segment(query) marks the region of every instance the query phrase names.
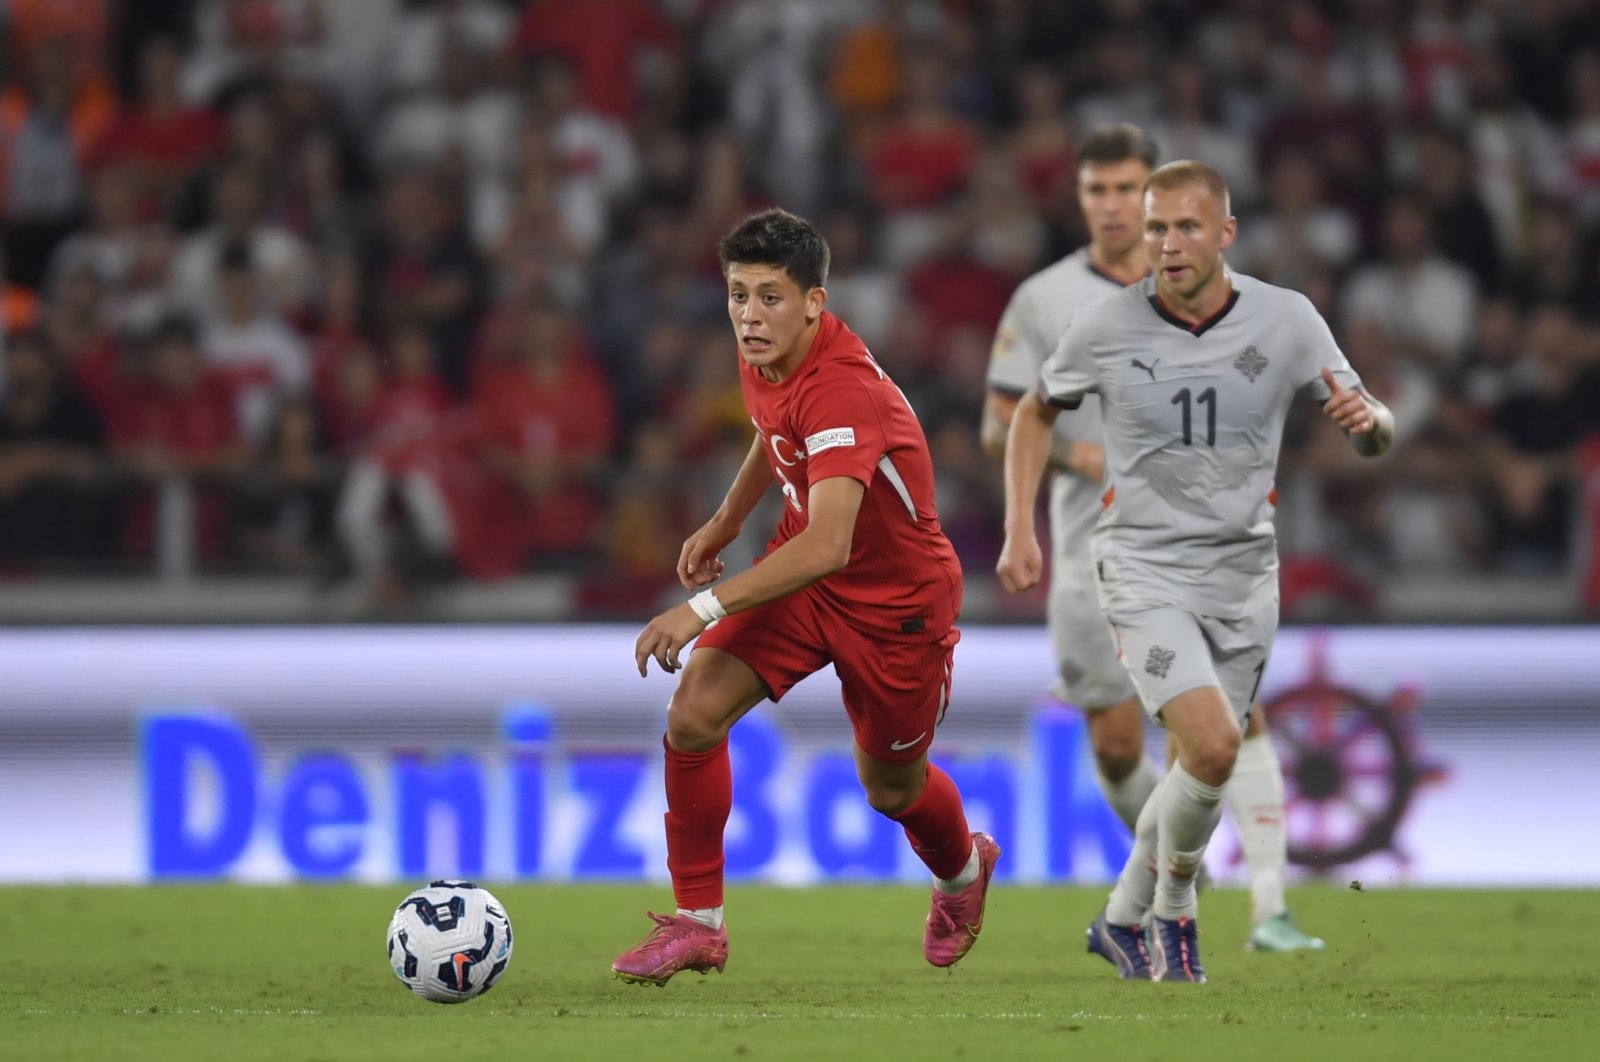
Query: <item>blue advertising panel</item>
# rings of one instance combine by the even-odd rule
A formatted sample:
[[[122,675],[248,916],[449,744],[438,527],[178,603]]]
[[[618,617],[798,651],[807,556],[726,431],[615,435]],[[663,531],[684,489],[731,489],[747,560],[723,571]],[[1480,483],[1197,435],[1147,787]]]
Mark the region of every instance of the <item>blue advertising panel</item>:
[[[500,879],[664,880],[660,739],[672,677],[634,672],[632,627],[384,627],[16,630],[0,631],[0,800],[14,810],[0,845],[0,881],[85,881],[345,879],[393,882],[447,874]],[[1302,874],[1339,874],[1379,883],[1600,885],[1600,852],[1571,843],[1570,826],[1552,810],[1570,806],[1600,751],[1600,633],[1591,628],[1285,630],[1261,690],[1288,778],[1291,858]],[[1044,632],[1030,628],[968,629],[958,651],[952,704],[933,751],[963,789],[973,826],[993,831],[1007,851],[1001,874],[1022,881],[1106,881],[1121,864],[1128,838],[1098,795],[1081,715],[1046,696],[1052,661]],[[924,873],[895,826],[866,808],[853,773],[849,727],[829,670],[742,721],[732,737],[736,800],[727,835],[729,875],[759,881],[920,880]],[[1219,880],[1242,875],[1231,826],[1225,825],[1207,859]]]

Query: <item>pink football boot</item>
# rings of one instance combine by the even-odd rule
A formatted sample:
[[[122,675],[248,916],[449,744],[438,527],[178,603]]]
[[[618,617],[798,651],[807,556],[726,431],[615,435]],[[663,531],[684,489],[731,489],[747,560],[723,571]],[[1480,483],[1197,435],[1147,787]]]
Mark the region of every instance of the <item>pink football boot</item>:
[[[987,891],[1001,850],[995,841],[986,833],[974,832],[971,836],[979,857],[979,874],[977,880],[957,894],[947,894],[933,887],[931,909],[926,921],[923,952],[928,962],[937,967],[950,967],[958,961],[971,949],[982,929]]]
[[[682,970],[694,970],[704,975],[713,970],[724,971],[728,954],[726,926],[714,930],[686,916],[664,916],[648,913],[656,925],[636,946],[620,955],[612,966],[614,977],[630,983],[664,986],[671,977]]]

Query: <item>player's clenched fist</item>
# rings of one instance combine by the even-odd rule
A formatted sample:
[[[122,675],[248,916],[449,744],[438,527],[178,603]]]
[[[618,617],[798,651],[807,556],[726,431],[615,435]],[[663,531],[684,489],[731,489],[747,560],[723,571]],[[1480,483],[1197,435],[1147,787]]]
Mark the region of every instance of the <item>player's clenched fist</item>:
[[[1323,380],[1330,389],[1331,395],[1322,408],[1342,428],[1352,435],[1364,434],[1372,430],[1376,422],[1373,410],[1361,392],[1343,388],[1337,381],[1331,369],[1325,366],[1321,372]]]
[[[1026,535],[1018,537],[1007,536],[996,567],[996,571],[1002,586],[1008,592],[1015,593],[1027,590],[1038,584],[1042,576],[1043,560],[1041,549],[1036,536]]]

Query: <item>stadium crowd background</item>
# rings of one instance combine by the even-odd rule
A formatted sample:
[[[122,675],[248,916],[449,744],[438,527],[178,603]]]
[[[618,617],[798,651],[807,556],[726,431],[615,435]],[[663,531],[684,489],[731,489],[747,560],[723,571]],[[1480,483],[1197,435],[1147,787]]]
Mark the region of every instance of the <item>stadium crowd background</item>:
[[[1401,426],[1393,455],[1364,465],[1310,415],[1291,422],[1279,484],[1285,616],[1574,618],[1600,599],[1600,52],[1600,8],[1587,0],[943,0],[437,0],[0,0],[5,46],[0,122],[4,351],[0,380],[0,596],[48,595],[56,583],[239,580],[353,595],[360,615],[427,607],[429,589],[560,582],[566,618],[644,614],[666,593],[681,540],[712,511],[749,444],[713,243],[749,210],[777,203],[820,220],[833,246],[830,306],[864,337],[920,414],[935,454],[943,519],[969,573],[969,618],[1038,618],[1039,600],[1003,601],[984,591],[1000,545],[1002,477],[976,440],[989,344],[1008,295],[1023,277],[1084,241],[1074,200],[1073,140],[1098,122],[1134,121],[1152,132],[1165,158],[1204,158],[1229,178],[1241,227],[1232,266],[1310,295]]]

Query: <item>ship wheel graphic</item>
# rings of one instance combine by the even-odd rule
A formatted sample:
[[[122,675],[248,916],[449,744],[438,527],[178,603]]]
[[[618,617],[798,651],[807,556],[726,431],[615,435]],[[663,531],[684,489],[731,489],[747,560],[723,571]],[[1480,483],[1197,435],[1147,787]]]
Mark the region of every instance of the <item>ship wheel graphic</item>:
[[[1423,759],[1414,714],[1420,696],[1414,688],[1399,688],[1386,703],[1326,679],[1325,644],[1320,638],[1311,647],[1310,673],[1306,682],[1279,692],[1262,705],[1282,762],[1286,792],[1285,807],[1289,862],[1322,873],[1387,850],[1403,864],[1410,861],[1396,843],[1397,833],[1419,788],[1444,778],[1443,766]]]

